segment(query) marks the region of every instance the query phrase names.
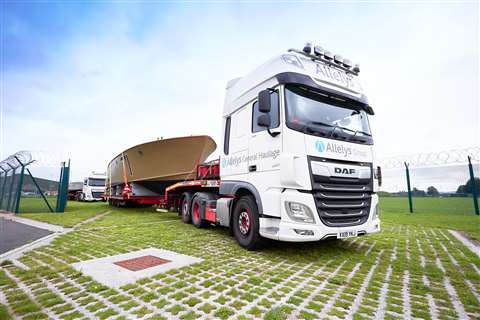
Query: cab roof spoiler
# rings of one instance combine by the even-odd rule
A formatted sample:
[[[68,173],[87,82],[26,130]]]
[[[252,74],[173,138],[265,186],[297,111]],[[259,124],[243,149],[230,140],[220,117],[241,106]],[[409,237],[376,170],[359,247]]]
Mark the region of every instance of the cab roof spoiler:
[[[359,97],[347,94],[343,94],[341,95],[337,92],[331,89],[323,87],[314,82],[309,76],[304,74],[293,72],[285,72],[276,75],[277,81],[281,84],[293,84],[302,85],[337,98],[339,98],[353,103],[370,115],[374,115],[374,110],[368,103],[367,97],[363,94]]]

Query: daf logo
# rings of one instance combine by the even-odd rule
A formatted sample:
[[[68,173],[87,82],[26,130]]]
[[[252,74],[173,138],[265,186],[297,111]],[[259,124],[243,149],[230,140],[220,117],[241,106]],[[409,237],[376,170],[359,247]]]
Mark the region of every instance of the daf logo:
[[[352,169],[344,168],[335,167],[334,169],[335,173],[340,174],[347,174],[351,175],[355,173],[355,169],[351,168]]]

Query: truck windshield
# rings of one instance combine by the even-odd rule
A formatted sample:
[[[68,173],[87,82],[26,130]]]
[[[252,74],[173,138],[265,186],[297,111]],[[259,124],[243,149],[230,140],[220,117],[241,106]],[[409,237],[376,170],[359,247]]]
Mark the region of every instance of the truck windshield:
[[[287,85],[285,89],[286,111],[286,124],[291,129],[314,135],[357,143],[369,144],[373,144],[367,114],[357,106],[309,89],[301,86]]]
[[[101,187],[105,186],[105,179],[95,178],[89,178],[89,182],[88,185],[90,186],[94,186]]]

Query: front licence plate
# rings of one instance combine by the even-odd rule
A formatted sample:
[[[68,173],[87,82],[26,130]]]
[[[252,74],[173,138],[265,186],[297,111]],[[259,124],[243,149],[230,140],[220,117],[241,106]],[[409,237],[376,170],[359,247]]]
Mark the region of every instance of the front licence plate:
[[[352,237],[356,237],[357,235],[357,231],[355,230],[353,231],[347,231],[339,232],[337,238],[340,239],[348,238]]]

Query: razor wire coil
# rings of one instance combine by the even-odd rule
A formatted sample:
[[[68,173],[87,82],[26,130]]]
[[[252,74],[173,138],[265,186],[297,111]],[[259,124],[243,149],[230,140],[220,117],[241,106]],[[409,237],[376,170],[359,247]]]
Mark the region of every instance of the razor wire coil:
[[[19,168],[19,167],[28,165],[31,167],[58,167],[65,158],[63,154],[55,152],[33,151],[27,151],[25,150],[16,152],[0,162],[0,174],[4,171],[8,171]]]
[[[421,153],[409,155],[403,155],[379,159],[378,164],[384,169],[392,169],[403,168],[406,162],[411,168],[432,167],[440,166],[464,164],[468,162],[468,156],[475,162],[480,162],[480,147],[468,147],[470,148],[456,149],[437,152]]]

